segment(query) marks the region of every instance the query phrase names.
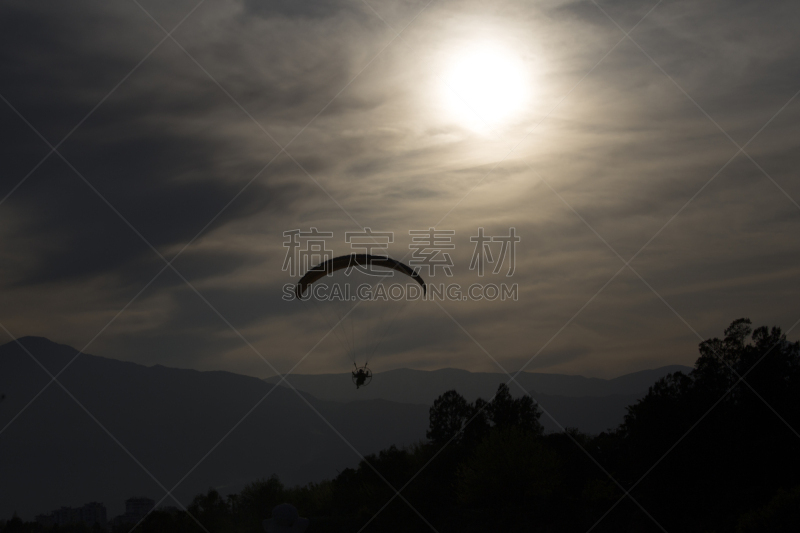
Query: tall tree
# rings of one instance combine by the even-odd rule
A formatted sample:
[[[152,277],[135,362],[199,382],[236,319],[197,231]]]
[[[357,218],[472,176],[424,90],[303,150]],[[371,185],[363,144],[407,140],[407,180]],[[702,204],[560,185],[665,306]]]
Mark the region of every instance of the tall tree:
[[[541,412],[534,403],[532,398],[528,395],[515,399],[511,396],[509,388],[506,384],[500,384],[489,408],[490,421],[499,428],[516,428],[526,432],[531,432],[537,435],[542,435],[543,429],[539,421]]]
[[[425,435],[434,445],[443,445],[451,442],[457,445],[465,440],[469,441],[473,435],[480,433],[487,425],[486,410],[483,404],[475,405],[468,402],[456,390],[449,390],[436,399],[429,411],[429,428]]]

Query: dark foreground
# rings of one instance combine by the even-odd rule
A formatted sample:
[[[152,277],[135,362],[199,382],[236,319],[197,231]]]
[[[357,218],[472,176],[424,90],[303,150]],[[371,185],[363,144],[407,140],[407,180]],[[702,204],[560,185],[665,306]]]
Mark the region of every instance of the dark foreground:
[[[655,383],[646,397],[629,408],[625,421],[616,431],[590,436],[571,429],[543,436],[540,418],[549,416],[530,396],[513,399],[504,383],[493,398],[469,403],[454,390],[440,395],[431,409],[427,443],[401,449],[393,447],[367,457],[354,469],[347,469],[332,480],[288,489],[275,477],[253,483],[239,493],[224,497],[213,490],[195,497],[187,511],[154,511],[134,529],[141,532],[261,532],[261,522],[278,503],[291,502],[312,522],[307,532],[560,532],[661,532],[800,532],[800,343],[789,343],[778,328],[751,328],[748,319],[733,322],[722,338],[703,341],[693,372],[671,374]],[[40,525],[13,518],[0,525],[1,533],[44,531]],[[92,531],[87,525],[72,525],[47,531]],[[133,524],[112,529],[127,533]]]

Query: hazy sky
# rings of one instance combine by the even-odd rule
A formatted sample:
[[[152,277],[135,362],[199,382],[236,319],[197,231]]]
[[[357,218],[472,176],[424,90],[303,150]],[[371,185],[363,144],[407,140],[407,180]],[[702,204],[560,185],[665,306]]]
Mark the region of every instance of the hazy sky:
[[[790,329],[799,318],[800,148],[800,4],[793,1],[579,1],[518,2],[329,0],[139,1],[4,2],[0,8],[0,127],[3,155],[0,182],[0,341],[35,334],[96,354],[148,364],[233,371],[263,377],[294,367],[298,373],[343,372],[353,366],[338,330],[314,347],[337,318],[334,304],[282,301],[283,285],[297,280],[283,271],[285,230],[316,228],[335,234],[327,243],[336,256],[352,252],[344,234],[366,228],[395,233],[390,256],[411,259],[409,230],[453,230],[453,278],[438,273],[428,283],[517,283],[518,301],[373,302],[358,307],[351,325],[356,343],[378,338],[387,315],[390,327],[370,363],[373,369],[457,367],[480,372],[524,369],[605,377],[668,364],[693,364],[699,339],[718,335],[736,317]],[[469,266],[479,226],[490,236],[519,234],[514,276],[489,273],[481,279]]]

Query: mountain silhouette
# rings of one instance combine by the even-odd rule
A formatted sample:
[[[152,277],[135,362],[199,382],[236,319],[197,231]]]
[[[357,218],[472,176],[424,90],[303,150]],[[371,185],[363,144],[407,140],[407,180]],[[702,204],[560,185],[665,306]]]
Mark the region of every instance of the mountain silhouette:
[[[405,403],[420,403],[431,405],[434,399],[446,390],[455,389],[470,402],[478,397],[489,398],[496,391],[498,384],[508,382],[509,378],[506,374],[471,372],[459,369],[447,368],[431,371],[400,369],[374,373],[373,383],[368,388],[356,390],[350,384],[350,374],[291,374],[287,379],[293,386],[321,399],[346,402],[361,399],[383,399]],[[665,375],[679,371],[691,371],[691,366],[671,365],[656,369],[639,371],[612,379],[589,378],[573,375],[521,372],[515,380],[529,392],[551,396],[578,397],[593,396],[630,395],[643,396],[654,382]],[[509,387],[514,396],[522,394],[521,388],[510,382]],[[278,375],[265,379],[270,383],[276,383],[281,379]]]
[[[342,404],[305,396],[310,406],[295,392],[254,378],[221,371],[205,372],[143,365],[78,353],[75,349],[37,337],[26,337],[13,342],[0,346],[0,389],[7,395],[0,407],[0,518],[10,518],[15,511],[27,520],[61,506],[79,506],[92,500],[106,503],[110,517],[122,512],[124,499],[140,494],[159,500],[171,488],[199,463],[173,493],[181,502],[188,503],[194,495],[215,486],[222,494],[239,490],[247,483],[276,474],[289,485],[335,477],[338,471],[356,465],[361,457],[392,445],[410,444],[423,438],[427,427],[427,406],[405,405],[383,400]],[[63,387],[51,381],[44,368],[55,376],[71,359],[76,358],[57,379]],[[162,504],[175,505],[169,498]]]
[[[428,408],[437,396],[454,387],[470,401],[479,396],[489,399],[505,375],[447,369],[429,372],[403,369],[376,373],[371,385],[356,391],[348,374],[310,376],[292,375],[288,379],[301,393],[267,380],[220,371],[209,372],[144,365],[85,354],[40,337],[25,337],[0,347],[0,389],[6,396],[0,408],[0,520],[16,512],[26,520],[62,506],[78,506],[91,501],[105,502],[110,518],[122,512],[125,498],[145,495],[158,501],[177,484],[173,494],[183,503],[212,486],[224,494],[239,491],[247,483],[276,474],[287,486],[333,478],[340,470],[357,465],[361,457],[395,445],[402,446],[423,440],[428,426]],[[519,379],[549,414],[561,424],[594,433],[620,424],[627,405],[636,401],[658,377],[684,367],[667,367],[606,380],[560,375],[521,373]],[[560,429],[546,414],[540,418],[546,430]],[[170,497],[161,505],[176,505]]]
[[[544,412],[540,420],[546,432],[559,431],[563,428],[574,427],[586,433],[599,433],[622,423],[627,407],[642,398],[656,380],[670,373],[691,370],[690,366],[671,365],[655,369],[636,372],[612,379],[588,378],[580,376],[521,372],[515,380],[532,395]],[[375,373],[371,386],[357,390],[349,383],[349,374],[292,375],[286,378],[294,387],[321,399],[343,402],[355,401],[356,399],[387,400],[404,403],[431,405],[436,398],[447,390],[457,390],[467,401],[472,402],[479,397],[489,400],[495,392],[499,383],[508,382],[509,376],[499,373],[476,373],[449,368],[431,371],[401,369]],[[509,387],[513,397],[521,396],[523,392],[518,385],[511,383]],[[274,376],[265,381],[278,384],[280,377]]]

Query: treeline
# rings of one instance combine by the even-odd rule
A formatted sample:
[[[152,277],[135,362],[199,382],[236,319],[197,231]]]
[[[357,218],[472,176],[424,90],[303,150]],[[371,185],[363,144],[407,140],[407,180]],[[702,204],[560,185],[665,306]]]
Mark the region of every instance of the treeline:
[[[136,529],[142,532],[202,532],[197,519],[209,533],[258,531],[274,505],[289,501],[312,522],[307,532],[404,532],[415,531],[460,532],[642,532],[655,531],[737,533],[800,531],[800,343],[787,341],[779,328],[752,328],[748,319],[739,319],[726,329],[724,339],[710,339],[700,344],[700,354],[691,373],[674,373],[656,382],[644,398],[629,408],[623,424],[616,430],[592,436],[571,429],[544,435],[539,420],[547,411],[528,396],[514,399],[505,383],[500,385],[493,399],[468,402],[454,390],[442,394],[430,409],[428,442],[402,449],[393,447],[366,458],[354,469],[346,469],[333,480],[289,489],[276,478],[255,482],[239,493],[224,497],[213,490],[195,497],[189,508],[190,514],[154,512]],[[18,523],[13,530],[7,524],[3,533],[34,525]]]

